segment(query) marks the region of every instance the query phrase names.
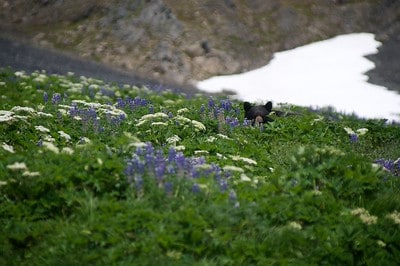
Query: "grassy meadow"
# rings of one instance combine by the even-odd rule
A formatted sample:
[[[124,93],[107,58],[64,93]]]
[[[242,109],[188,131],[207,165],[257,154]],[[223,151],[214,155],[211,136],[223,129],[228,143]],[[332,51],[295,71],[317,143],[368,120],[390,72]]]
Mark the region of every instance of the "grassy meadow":
[[[351,115],[340,114],[328,108],[318,110],[283,104],[274,107],[281,112],[295,114],[281,117],[271,114],[272,122],[257,127],[245,120],[241,101],[202,95],[189,96],[161,88],[151,89],[105,83],[89,77],[49,75],[42,71],[31,73],[0,69],[0,265],[394,265],[400,262],[400,125],[380,120],[363,120]]]

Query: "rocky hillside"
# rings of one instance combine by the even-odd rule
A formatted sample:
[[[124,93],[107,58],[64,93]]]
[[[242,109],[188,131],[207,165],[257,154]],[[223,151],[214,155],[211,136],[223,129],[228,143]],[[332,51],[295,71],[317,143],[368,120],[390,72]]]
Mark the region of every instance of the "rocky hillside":
[[[177,0],[34,0],[30,1],[18,0],[0,0],[0,32],[15,36],[44,47],[64,50],[148,77],[180,84],[189,84],[213,75],[243,72],[266,64],[274,52],[345,33],[365,31],[376,33],[379,40],[383,42],[395,39],[400,35],[400,1],[394,0],[322,0],[318,1],[306,0],[204,0],[200,1],[192,0],[183,1]]]

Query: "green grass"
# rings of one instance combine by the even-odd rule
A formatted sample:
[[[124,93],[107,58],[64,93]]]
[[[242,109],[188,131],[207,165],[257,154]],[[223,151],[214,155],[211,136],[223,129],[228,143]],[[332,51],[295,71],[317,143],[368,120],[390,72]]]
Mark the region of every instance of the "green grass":
[[[298,116],[274,117],[275,121],[260,128],[246,125],[241,102],[218,97],[198,96],[190,98],[170,91],[156,91],[129,86],[120,86],[85,77],[48,75],[42,72],[29,74],[3,69],[0,73],[0,255],[1,265],[299,265],[392,265],[400,261],[400,204],[399,181],[400,133],[399,126],[380,120],[364,120],[330,111],[316,110],[287,105],[276,107],[284,112],[295,112]],[[368,133],[350,136],[343,128],[368,129]]]

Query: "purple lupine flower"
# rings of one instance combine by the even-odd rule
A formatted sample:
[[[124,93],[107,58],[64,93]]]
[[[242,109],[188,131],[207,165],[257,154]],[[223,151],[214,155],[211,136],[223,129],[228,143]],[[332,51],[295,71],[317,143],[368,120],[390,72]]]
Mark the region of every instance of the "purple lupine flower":
[[[229,112],[231,110],[232,106],[232,104],[230,100],[228,99],[224,100],[221,100],[220,103],[221,108],[225,111]]]
[[[243,124],[243,126],[251,126],[252,124],[252,120],[244,119]]]
[[[174,147],[170,147],[168,155],[168,162],[170,163],[175,161],[176,154],[177,154],[175,149]]]
[[[72,118],[78,115],[79,114],[79,110],[77,105],[74,101],[71,105],[71,107],[69,111],[69,113]]]
[[[48,101],[48,99],[49,97],[47,92],[44,92],[43,95],[44,102],[47,103]]]
[[[55,105],[59,104],[61,101],[61,94],[59,93],[54,93],[52,96],[52,104]]]
[[[208,102],[208,106],[210,110],[213,110],[215,105],[215,102],[213,98],[211,97],[210,97]]]
[[[117,98],[117,102],[116,107],[120,109],[124,108],[125,106],[125,102],[122,98],[118,97],[120,98]]]
[[[183,170],[185,166],[186,162],[186,159],[183,153],[181,152],[177,152],[175,158],[175,162],[179,169]]]
[[[147,144],[145,148],[145,156],[146,166],[147,164],[149,168],[153,168],[152,167],[154,164],[154,149],[151,143],[149,142],[147,142]]]
[[[350,139],[351,143],[357,143],[358,141],[358,135],[356,134],[350,134]]]

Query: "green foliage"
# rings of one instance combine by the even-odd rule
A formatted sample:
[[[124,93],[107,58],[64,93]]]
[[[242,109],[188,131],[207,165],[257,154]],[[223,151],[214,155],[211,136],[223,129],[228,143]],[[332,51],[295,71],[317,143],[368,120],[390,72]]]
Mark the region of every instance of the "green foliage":
[[[4,69],[0,73],[0,265],[269,265],[274,264],[327,265],[392,265],[400,260],[399,163],[400,127],[376,120],[364,120],[342,114],[283,105],[278,107],[281,111],[298,114],[285,117],[274,116],[274,121],[257,128],[246,124],[240,102],[216,97],[197,96],[189,99],[183,95],[166,91],[153,92],[145,88],[115,85],[84,77],[48,75],[42,72],[27,74]]]

